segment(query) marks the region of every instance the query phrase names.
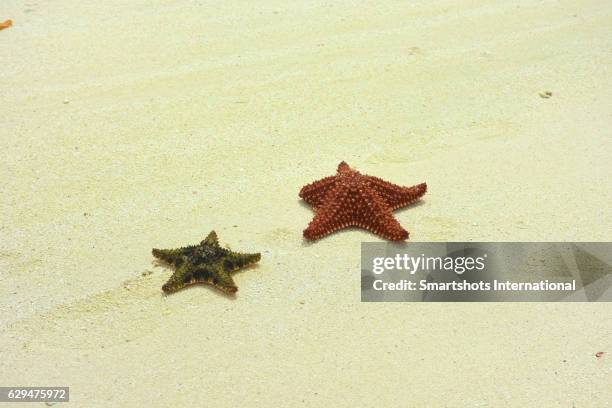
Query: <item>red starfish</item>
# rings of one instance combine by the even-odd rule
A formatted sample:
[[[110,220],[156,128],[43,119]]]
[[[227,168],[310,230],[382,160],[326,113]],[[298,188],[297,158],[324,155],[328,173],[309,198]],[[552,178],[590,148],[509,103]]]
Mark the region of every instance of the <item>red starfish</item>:
[[[344,161],[339,164],[336,176],[327,177],[304,186],[300,191],[299,196],[314,207],[316,213],[314,218],[303,232],[305,238],[311,240],[318,239],[340,229],[352,226],[360,227],[389,240],[406,240],[409,234],[398,222],[393,216],[392,210],[411,204],[425,194],[427,187],[425,183],[409,187],[404,187],[387,182],[379,178],[362,174],[351,168]]]

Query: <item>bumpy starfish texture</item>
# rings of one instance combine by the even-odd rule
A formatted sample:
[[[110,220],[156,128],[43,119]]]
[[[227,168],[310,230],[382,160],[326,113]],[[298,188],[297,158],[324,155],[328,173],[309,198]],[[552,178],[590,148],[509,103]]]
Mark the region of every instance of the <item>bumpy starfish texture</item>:
[[[215,231],[211,231],[209,235],[198,245],[184,247],[176,249],[153,249],[152,252],[154,256],[169,264],[173,265],[176,269],[174,273],[166,283],[162,286],[162,290],[167,293],[172,293],[190,285],[203,283],[212,285],[228,294],[234,294],[238,289],[230,275],[233,272],[259,261],[261,257],[260,253],[250,254],[237,253],[220,246]]]
[[[426,193],[427,187],[425,183],[409,187],[404,187],[387,182],[379,178],[362,174],[348,166],[345,162],[340,162],[337,171],[337,175],[324,178],[307,185],[301,189],[299,196],[315,208],[315,216],[303,233],[305,239],[316,240],[343,228],[354,226],[363,228],[388,240],[404,240],[408,238],[409,234],[398,222],[393,216],[392,211],[398,208],[406,206],[415,202]]]

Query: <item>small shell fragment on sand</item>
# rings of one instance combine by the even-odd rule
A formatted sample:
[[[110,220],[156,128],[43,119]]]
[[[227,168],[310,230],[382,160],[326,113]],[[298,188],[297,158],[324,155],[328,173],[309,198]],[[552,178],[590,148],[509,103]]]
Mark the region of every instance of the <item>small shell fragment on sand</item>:
[[[11,27],[13,24],[12,20],[9,19],[1,23],[0,24],[0,30],[2,30]]]

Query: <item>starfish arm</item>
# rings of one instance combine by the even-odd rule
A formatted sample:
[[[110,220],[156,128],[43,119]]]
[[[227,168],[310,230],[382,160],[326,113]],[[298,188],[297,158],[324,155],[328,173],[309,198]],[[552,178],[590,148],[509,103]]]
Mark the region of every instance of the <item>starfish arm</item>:
[[[246,253],[240,253],[229,251],[229,254],[224,258],[223,262],[224,268],[227,272],[231,272],[256,263],[261,259],[261,254],[259,253],[250,254]]]
[[[299,193],[299,197],[315,208],[321,205],[322,202],[329,191],[335,186],[336,182],[336,176],[330,176],[316,181],[305,186],[301,189]]]
[[[176,270],[162,287],[162,290],[167,293],[172,293],[184,288],[187,284],[190,273],[188,265],[185,264],[176,269]]]
[[[387,182],[377,177],[369,176],[364,176],[364,178],[367,182],[383,199],[393,210],[413,203],[425,194],[427,190],[427,186],[425,182],[411,187],[405,187]]]
[[[399,241],[408,239],[409,234],[399,223],[393,216],[392,209],[376,191],[365,192],[366,199],[359,202],[360,205],[357,208],[355,217],[357,221],[356,225],[384,238],[388,240]]]
[[[201,241],[200,245],[209,245],[217,247],[219,246],[218,237],[215,231],[213,229],[203,241]]]
[[[172,264],[176,266],[180,265],[183,261],[182,257],[189,249],[194,247],[184,247],[186,248],[170,249],[153,249],[152,252],[153,256],[169,264]]]
[[[337,168],[337,174],[349,172],[352,170],[348,164],[344,161],[340,162]]]
[[[232,277],[230,275],[225,269],[223,265],[217,264],[211,266],[208,270],[212,269],[212,275],[206,278],[205,282],[210,284],[221,290],[226,293],[232,294],[238,291],[238,287],[234,282]]]
[[[347,199],[345,189],[337,188],[330,191],[326,198],[325,202],[317,209],[315,216],[303,232],[304,238],[311,240],[317,240],[339,229],[349,226],[349,218],[339,212],[342,205],[342,201]]]

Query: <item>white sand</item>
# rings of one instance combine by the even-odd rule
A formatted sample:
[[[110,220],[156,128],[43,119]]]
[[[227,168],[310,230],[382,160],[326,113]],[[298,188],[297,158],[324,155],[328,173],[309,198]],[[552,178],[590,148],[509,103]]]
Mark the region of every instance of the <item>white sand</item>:
[[[612,398],[612,307],[608,304],[360,304],[359,242],[378,239],[362,231],[345,231],[308,246],[300,237],[313,212],[296,197],[302,185],[333,173],[341,159],[363,171],[403,185],[426,181],[430,189],[422,205],[395,213],[415,241],[587,241],[612,240],[612,163],[612,3],[608,1],[481,1],[350,2],[142,1],[1,1],[0,20],[12,18],[15,26],[0,32],[0,115],[2,195],[0,201],[0,385],[70,385],[72,407],[277,406],[400,407],[605,407]],[[199,286],[164,298],[159,289],[172,271],[154,266],[150,248],[192,244],[214,229],[235,250],[262,251],[261,266],[234,276],[240,290],[235,301]]]

